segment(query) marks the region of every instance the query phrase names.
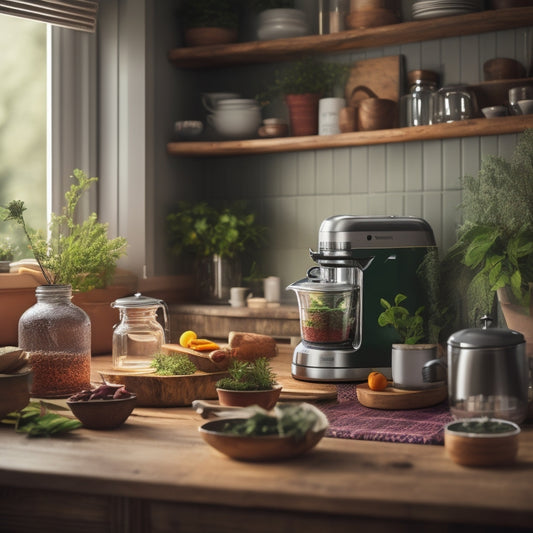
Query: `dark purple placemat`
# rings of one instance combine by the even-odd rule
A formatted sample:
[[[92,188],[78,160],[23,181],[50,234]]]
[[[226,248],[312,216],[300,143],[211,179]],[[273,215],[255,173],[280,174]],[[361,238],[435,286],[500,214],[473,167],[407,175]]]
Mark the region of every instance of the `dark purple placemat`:
[[[447,401],[431,407],[407,410],[386,410],[366,408],[357,400],[356,384],[338,384],[338,399],[336,404],[318,406],[327,417],[330,425],[326,436],[338,438],[421,444],[443,444],[443,430],[445,425],[452,420]]]

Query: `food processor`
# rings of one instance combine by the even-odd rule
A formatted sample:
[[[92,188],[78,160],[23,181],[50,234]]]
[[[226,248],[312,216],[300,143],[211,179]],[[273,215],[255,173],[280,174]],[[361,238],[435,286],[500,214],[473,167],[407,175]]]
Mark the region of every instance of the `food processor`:
[[[391,345],[399,340],[393,328],[379,327],[378,317],[383,310],[380,303],[382,298],[391,301],[398,292],[407,296],[406,304],[413,311],[423,305],[427,305],[424,278],[421,266],[428,253],[437,253],[432,229],[424,219],[412,217],[337,215],[324,219],[319,228],[318,251],[310,250],[310,256],[319,265],[309,268],[306,277],[288,286],[286,290],[293,290],[297,296],[300,318],[301,341],[294,349],[291,371],[294,378],[306,381],[364,381],[371,370],[378,370],[391,378]]]

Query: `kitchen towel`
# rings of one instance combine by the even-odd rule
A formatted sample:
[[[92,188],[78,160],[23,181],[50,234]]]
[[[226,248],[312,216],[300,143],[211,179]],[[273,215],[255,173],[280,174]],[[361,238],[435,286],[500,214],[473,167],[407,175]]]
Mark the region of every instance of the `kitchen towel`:
[[[337,403],[333,405],[323,405],[319,406],[327,417],[330,425],[325,436],[340,438],[392,442],[441,445],[444,441],[444,426],[453,420],[446,401],[435,406],[424,408],[408,410],[384,410],[367,408],[358,402],[355,384],[339,384]]]

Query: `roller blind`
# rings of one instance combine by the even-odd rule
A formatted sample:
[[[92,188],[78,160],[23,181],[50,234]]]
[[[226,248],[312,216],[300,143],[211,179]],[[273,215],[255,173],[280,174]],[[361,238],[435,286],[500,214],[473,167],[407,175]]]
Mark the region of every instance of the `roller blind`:
[[[58,26],[89,32],[94,32],[96,28],[96,24],[98,8],[98,0],[0,0],[0,13],[43,22]]]

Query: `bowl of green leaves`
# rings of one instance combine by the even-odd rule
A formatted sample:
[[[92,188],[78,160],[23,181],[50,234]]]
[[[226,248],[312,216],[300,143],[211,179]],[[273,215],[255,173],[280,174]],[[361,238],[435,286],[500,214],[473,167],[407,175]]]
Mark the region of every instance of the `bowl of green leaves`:
[[[299,456],[309,451],[316,446],[325,434],[328,427],[328,421],[325,415],[313,405],[306,403],[296,403],[289,402],[277,404],[270,412],[256,406],[250,407],[239,410],[239,417],[231,418],[221,418],[207,422],[199,428],[200,434],[205,442],[221,453],[233,459],[244,461],[272,461],[283,460]]]

